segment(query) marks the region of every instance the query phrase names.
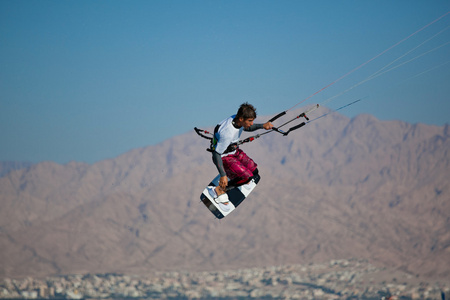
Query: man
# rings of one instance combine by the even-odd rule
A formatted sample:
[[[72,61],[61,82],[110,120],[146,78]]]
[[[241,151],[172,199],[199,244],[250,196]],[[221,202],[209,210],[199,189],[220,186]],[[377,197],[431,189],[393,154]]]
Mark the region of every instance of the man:
[[[210,187],[209,192],[216,202],[224,204],[228,204],[228,197],[226,193],[226,188],[228,184],[228,177],[239,184],[244,183],[250,179],[258,165],[234,144],[239,141],[239,139],[243,131],[253,131],[259,129],[264,129],[269,130],[274,126],[269,122],[262,124],[253,124],[256,117],[256,110],[251,104],[243,103],[236,114],[224,120],[216,127],[211,147],[212,153],[212,159],[218,170],[220,175],[219,185],[216,187]]]

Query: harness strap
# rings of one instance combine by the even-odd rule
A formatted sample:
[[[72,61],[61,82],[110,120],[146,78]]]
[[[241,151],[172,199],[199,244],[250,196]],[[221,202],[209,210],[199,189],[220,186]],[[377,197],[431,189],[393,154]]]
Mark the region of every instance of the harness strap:
[[[214,151],[218,141],[217,140],[215,136],[219,129],[220,128],[220,124],[217,124],[214,130],[213,138],[212,136],[210,146],[207,150],[207,151],[212,152]],[[237,150],[239,147],[238,143],[231,143],[227,148],[222,154],[225,154],[230,153]]]

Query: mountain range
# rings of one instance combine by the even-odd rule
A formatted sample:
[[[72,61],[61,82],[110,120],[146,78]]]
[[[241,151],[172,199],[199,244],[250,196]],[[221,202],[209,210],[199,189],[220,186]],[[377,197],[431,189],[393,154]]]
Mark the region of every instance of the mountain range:
[[[449,125],[439,126],[380,120],[365,114],[351,118],[335,113],[310,123],[285,137],[275,132],[263,136],[251,143],[242,145],[242,149],[258,163],[261,179],[257,187],[233,213],[218,221],[200,201],[199,197],[206,185],[218,173],[207,151],[208,141],[197,136],[193,130],[155,145],[132,150],[117,157],[92,164],[72,162],[63,165],[48,161],[17,168],[9,168],[0,179],[0,277],[46,276],[59,274],[110,273],[144,274],[149,272],[182,270],[195,271],[225,270],[327,261],[331,259],[367,259],[376,265],[393,267],[416,276],[431,278],[450,278],[450,130]]]
[[[30,162],[10,161],[0,161],[0,177],[1,177],[9,173],[10,171],[15,170],[26,168],[31,166],[33,164]]]

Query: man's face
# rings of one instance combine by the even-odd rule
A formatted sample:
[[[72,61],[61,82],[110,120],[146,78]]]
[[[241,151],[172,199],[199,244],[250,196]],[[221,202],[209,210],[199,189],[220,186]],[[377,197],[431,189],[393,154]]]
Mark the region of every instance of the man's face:
[[[240,123],[239,125],[247,129],[248,128],[253,125],[253,123],[255,119],[253,118],[243,119],[245,118],[239,118]]]

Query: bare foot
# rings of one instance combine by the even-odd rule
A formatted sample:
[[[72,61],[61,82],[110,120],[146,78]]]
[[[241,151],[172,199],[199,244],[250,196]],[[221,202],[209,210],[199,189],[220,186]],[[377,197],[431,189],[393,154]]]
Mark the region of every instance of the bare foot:
[[[216,186],[215,191],[218,196],[219,196],[225,193],[225,192],[220,186]]]
[[[225,192],[220,186],[217,186],[215,189],[215,191],[218,197],[224,194],[225,194],[226,190]],[[228,202],[222,202],[222,204],[227,205],[230,203]]]

